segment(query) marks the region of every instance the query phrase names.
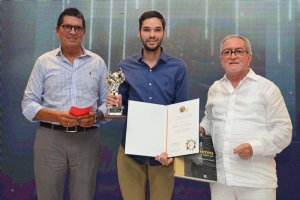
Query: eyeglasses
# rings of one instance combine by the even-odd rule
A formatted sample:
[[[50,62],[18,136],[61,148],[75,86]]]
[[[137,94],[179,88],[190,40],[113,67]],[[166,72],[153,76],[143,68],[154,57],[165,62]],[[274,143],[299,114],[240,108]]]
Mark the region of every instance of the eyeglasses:
[[[228,49],[223,51],[221,54],[225,57],[229,57],[234,53],[235,55],[240,57],[244,55],[245,52],[248,53],[248,51],[241,49],[237,48],[239,49],[232,50]]]
[[[81,33],[85,28],[80,26],[72,26],[68,24],[64,24],[66,25],[60,25],[63,27],[64,31],[70,32],[74,27],[74,31],[77,33]]]

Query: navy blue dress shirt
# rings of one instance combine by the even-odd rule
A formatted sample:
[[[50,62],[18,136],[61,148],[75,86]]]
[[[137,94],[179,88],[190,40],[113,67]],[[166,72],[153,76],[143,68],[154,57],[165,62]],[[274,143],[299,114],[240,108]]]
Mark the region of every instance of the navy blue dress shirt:
[[[144,102],[163,105],[168,105],[189,100],[188,99],[186,74],[187,70],[186,64],[181,60],[172,56],[165,54],[161,47],[162,52],[159,59],[154,67],[150,68],[143,60],[142,54],[143,50],[138,54],[126,58],[119,63],[119,69],[121,68],[125,76],[125,81],[119,86],[119,94],[122,94],[122,102],[124,107],[123,114],[127,116],[128,106],[128,100]],[[127,122],[126,120],[123,128],[121,144],[125,149],[126,132]],[[147,158],[148,157],[142,156],[130,155],[132,158],[140,163],[145,163]],[[150,159],[150,165],[159,165],[161,164],[152,157]],[[151,119],[149,119],[149,123],[151,123]]]

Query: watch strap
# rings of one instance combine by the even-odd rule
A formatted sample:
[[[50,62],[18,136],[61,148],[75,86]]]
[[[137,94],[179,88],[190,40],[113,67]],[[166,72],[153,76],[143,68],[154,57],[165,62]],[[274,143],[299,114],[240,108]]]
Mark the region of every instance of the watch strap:
[[[95,118],[94,123],[96,123],[100,121],[100,117],[98,109],[97,108],[94,112],[95,114]]]

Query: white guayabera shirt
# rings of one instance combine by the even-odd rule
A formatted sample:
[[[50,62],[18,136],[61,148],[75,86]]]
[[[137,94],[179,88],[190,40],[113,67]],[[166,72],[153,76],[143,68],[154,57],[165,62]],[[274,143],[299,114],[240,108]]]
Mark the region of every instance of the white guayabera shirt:
[[[207,135],[211,133],[216,153],[217,171],[218,182],[231,186],[240,186],[260,188],[276,188],[277,184],[276,165],[274,157],[290,144],[292,135],[292,124],[284,100],[278,87],[273,83],[265,78],[255,74],[251,68],[246,77],[239,83],[238,87],[234,89],[229,80],[225,76],[221,79],[215,82],[209,89],[205,115],[200,124],[205,130]],[[244,143],[249,143],[253,149],[253,156],[247,160],[242,160],[239,155],[233,153],[233,149]]]

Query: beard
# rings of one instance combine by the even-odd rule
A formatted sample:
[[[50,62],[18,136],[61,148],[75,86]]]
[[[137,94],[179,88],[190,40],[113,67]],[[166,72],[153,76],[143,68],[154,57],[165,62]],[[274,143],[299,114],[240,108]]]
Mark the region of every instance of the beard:
[[[160,49],[162,42],[162,40],[158,40],[156,45],[155,46],[151,46],[147,45],[147,41],[144,41],[142,37],[141,40],[145,50],[150,52],[154,52],[158,50],[159,49]]]

